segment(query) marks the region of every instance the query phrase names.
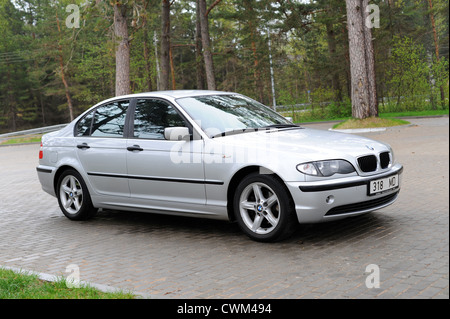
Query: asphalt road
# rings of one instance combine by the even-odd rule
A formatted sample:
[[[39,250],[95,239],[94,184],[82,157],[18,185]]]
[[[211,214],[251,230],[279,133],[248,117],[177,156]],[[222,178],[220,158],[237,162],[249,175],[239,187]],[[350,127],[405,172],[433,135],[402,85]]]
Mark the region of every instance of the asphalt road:
[[[336,222],[300,226],[292,238],[279,243],[269,244],[253,242],[240,232],[236,224],[219,221],[136,213],[103,211],[90,221],[73,222],[63,216],[55,199],[42,191],[35,170],[38,160],[39,144],[16,146],[0,147],[0,266],[14,267],[67,277],[70,264],[78,267],[81,280],[138,292],[148,297],[163,298],[375,298],[449,298],[449,118],[412,119],[413,126],[392,128],[384,132],[359,134],[390,143],[394,149],[396,158],[404,165],[403,186],[398,201],[393,205],[373,213]],[[315,124],[306,126],[327,129],[331,124]]]

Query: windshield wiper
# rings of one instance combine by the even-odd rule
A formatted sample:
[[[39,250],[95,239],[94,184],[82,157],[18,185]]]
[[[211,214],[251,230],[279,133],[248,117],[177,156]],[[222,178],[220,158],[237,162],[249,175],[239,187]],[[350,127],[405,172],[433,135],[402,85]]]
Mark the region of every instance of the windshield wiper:
[[[257,128],[247,128],[243,129],[236,129],[219,133],[212,136],[210,137],[213,138],[227,136],[232,135],[249,132],[254,132],[258,130]]]
[[[254,128],[236,129],[219,133],[215,135],[211,136],[211,138],[221,137],[231,135],[239,134],[241,133],[254,132],[267,130],[273,128],[281,129],[284,128],[297,128],[301,129],[302,127],[299,126],[294,124],[272,124],[274,125],[270,125],[258,128]]]
[[[262,127],[263,128],[301,128],[300,126],[293,124],[272,124],[274,125],[270,125]]]

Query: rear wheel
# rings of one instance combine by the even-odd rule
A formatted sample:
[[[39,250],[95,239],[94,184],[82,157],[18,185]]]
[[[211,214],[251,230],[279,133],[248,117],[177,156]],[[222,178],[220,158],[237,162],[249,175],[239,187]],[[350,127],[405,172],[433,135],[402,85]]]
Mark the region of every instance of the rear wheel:
[[[294,213],[294,207],[291,199],[284,186],[279,180],[272,175],[267,175],[251,174],[244,178],[239,185],[236,190],[234,198],[234,209],[237,221],[243,231],[251,238],[258,241],[275,241],[284,239],[291,235],[298,225]]]
[[[72,220],[84,220],[93,216],[97,210],[93,207],[89,193],[85,183],[80,174],[74,170],[65,170],[58,179],[57,189],[58,201],[60,208],[66,217]]]

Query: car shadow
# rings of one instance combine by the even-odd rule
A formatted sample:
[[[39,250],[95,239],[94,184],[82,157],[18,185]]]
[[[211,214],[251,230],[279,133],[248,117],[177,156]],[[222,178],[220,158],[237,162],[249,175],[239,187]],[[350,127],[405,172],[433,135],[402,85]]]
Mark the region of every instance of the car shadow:
[[[303,224],[299,225],[298,229],[291,238],[287,239],[286,242],[301,244],[305,247],[319,247],[356,244],[361,241],[376,240],[391,236],[395,231],[396,227],[395,218],[381,212],[374,212],[366,214],[335,221],[313,224]]]
[[[204,240],[221,242],[225,241],[231,243],[255,242],[247,237],[240,229],[237,223],[210,219],[147,213],[106,210],[100,210],[94,218],[83,223],[92,223],[111,227],[117,235],[126,234],[145,234],[158,237],[170,237],[196,241],[200,239]],[[268,244],[282,246],[296,246],[301,245],[303,249],[355,243],[362,240],[381,238],[393,233],[396,227],[395,218],[380,211],[335,221],[315,224],[299,224],[294,234],[290,237],[282,241]],[[256,243],[266,245],[268,243]]]
[[[154,213],[146,213],[126,211],[106,210],[100,210],[92,220],[107,224],[113,224],[118,227],[119,231],[130,233],[159,233],[173,232],[175,237],[177,234],[191,237],[208,235],[212,237],[216,237],[240,234],[240,229],[236,223],[231,223],[226,221],[210,219],[160,214]]]

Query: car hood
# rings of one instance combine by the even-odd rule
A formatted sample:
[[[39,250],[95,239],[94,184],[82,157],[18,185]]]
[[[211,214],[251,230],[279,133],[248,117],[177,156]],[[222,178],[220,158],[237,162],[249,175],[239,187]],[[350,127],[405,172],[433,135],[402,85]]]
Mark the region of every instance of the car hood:
[[[238,134],[216,138],[214,140],[223,144],[258,150],[258,154],[279,153],[295,153],[297,158],[302,158],[303,161],[309,161],[329,159],[346,159],[350,160],[363,155],[376,154],[390,149],[389,145],[367,138],[351,134],[304,128],[294,129],[279,129]]]

